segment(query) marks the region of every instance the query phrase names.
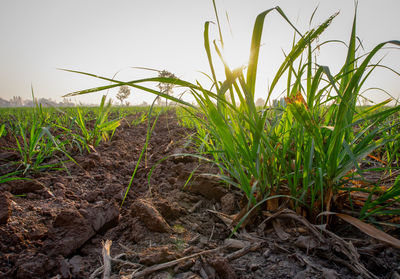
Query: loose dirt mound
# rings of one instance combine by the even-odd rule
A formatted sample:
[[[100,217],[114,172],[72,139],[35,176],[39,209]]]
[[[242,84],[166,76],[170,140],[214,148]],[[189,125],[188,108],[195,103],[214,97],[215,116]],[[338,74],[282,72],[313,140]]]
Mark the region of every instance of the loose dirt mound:
[[[400,255],[399,251],[368,239],[355,239],[344,241],[331,235],[313,232],[301,218],[284,211],[272,216],[263,216],[269,221],[263,223],[259,220],[247,228],[249,232],[242,230],[231,239],[232,215],[239,212],[242,198],[241,193],[225,188],[213,178],[195,175],[188,187],[182,189],[195,167],[198,173],[215,172],[211,166],[199,165],[199,161],[191,157],[179,157],[170,155],[191,151],[184,147],[189,132],[178,125],[174,113],[170,112],[161,116],[152,135],[145,159],[141,162],[126,201],[120,206],[146,137],[146,123],[134,127],[126,121],[117,130],[111,142],[101,144],[94,153],[75,157],[81,168],[73,164],[68,165],[70,173],[60,172],[41,173],[31,181],[15,181],[0,185],[0,278],[89,278],[101,277],[103,262],[102,257],[103,241],[112,240],[111,250],[112,278],[247,278],[384,278],[398,278]],[[0,160],[8,160],[14,156],[8,151]],[[155,166],[152,176],[148,182],[148,172]]]

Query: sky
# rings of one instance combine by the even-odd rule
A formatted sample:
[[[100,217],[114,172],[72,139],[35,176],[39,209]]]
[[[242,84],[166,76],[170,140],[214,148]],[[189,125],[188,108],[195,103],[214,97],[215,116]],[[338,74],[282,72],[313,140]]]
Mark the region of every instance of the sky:
[[[87,72],[111,78],[115,75],[117,79],[125,81],[155,76],[156,72],[142,70],[133,67],[144,67],[171,71],[180,78],[193,82],[208,82],[201,72],[210,73],[203,42],[204,22],[216,20],[211,0],[83,0],[0,0],[0,97],[6,100],[18,95],[25,99],[31,99],[31,85],[36,96],[61,101],[63,95],[75,91],[110,84],[106,81],[58,70],[62,68]],[[311,27],[315,27],[336,12],[340,12],[326,32],[321,36],[320,41],[335,39],[348,42],[354,13],[354,1],[304,0],[216,0],[227,49],[228,62],[234,67],[247,62],[252,31],[256,16],[263,11],[279,5],[289,18],[303,34],[308,30],[310,16],[318,5]],[[357,32],[366,52],[371,50],[378,43],[389,40],[400,39],[400,0],[358,0]],[[258,73],[256,97],[265,98],[271,81],[284,57],[283,52],[289,50],[293,39],[293,30],[276,12],[267,17],[264,26]],[[400,77],[387,70],[379,69],[371,77],[365,88],[372,87],[381,87],[398,99],[400,95]],[[332,72],[336,73],[345,59],[345,47],[340,44],[330,44],[319,49],[318,64],[329,66]],[[379,57],[384,57],[383,63],[400,73],[400,48],[382,50]],[[133,89],[128,101],[132,104],[150,102],[155,96]],[[103,92],[99,92],[72,98],[73,102],[99,103]],[[387,94],[371,89],[366,96],[376,101],[387,99]],[[211,37],[218,40],[217,25],[211,25]],[[108,91],[108,96],[115,99],[116,89]],[[219,68],[218,73],[221,81],[224,72]],[[277,90],[272,97],[278,98],[281,90]]]

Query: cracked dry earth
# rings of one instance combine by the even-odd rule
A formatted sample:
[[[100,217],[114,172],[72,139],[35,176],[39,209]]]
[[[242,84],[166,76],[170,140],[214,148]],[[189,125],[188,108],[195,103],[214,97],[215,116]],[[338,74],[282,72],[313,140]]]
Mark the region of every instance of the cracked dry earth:
[[[301,218],[289,212],[273,216],[260,212],[245,229],[240,229],[231,239],[232,218],[243,206],[243,198],[240,192],[225,187],[213,178],[198,175],[202,173],[216,173],[215,169],[191,157],[169,156],[192,151],[184,147],[188,136],[191,132],[178,125],[174,112],[170,111],[159,118],[148,147],[146,159],[141,162],[124,205],[120,206],[146,137],[146,123],[134,126],[125,121],[118,129],[110,142],[102,143],[93,153],[75,157],[80,166],[68,164],[70,174],[55,171],[38,174],[30,181],[15,181],[0,185],[0,278],[202,278],[399,278],[400,266],[400,251],[357,233],[346,239],[336,238],[329,234],[315,233]],[[103,253],[107,255],[106,240],[112,240],[108,258],[112,267],[107,272],[103,262]],[[183,187],[194,169],[198,169],[187,187]],[[0,156],[2,164],[14,156]],[[148,174],[154,165],[154,171],[148,184]],[[166,160],[156,163],[168,156]]]

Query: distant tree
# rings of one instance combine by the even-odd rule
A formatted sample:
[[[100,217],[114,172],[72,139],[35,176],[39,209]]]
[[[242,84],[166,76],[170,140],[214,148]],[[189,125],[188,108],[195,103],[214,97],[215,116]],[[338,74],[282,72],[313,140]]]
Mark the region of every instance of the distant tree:
[[[13,96],[11,100],[10,98],[10,102],[12,106],[21,106],[23,105],[23,101],[21,97],[19,96]]]
[[[162,93],[168,95],[172,95],[174,85],[169,83],[160,82],[157,86],[159,89],[161,94]],[[174,74],[166,70],[164,70],[159,72],[158,77],[172,78],[175,79],[177,78]],[[158,105],[161,105],[161,98],[159,98],[158,101]],[[168,100],[166,98],[166,105],[167,107],[167,102]]]
[[[129,87],[125,85],[124,85],[119,88],[119,91],[116,96],[116,97],[119,101],[120,99],[121,105],[123,105],[123,101],[128,98],[131,92]]]

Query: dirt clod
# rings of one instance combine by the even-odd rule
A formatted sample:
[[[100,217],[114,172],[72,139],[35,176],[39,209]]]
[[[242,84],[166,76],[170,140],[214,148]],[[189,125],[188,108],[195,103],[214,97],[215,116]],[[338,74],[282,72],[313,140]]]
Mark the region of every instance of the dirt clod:
[[[46,273],[54,266],[54,261],[50,261],[46,255],[40,253],[36,254],[30,254],[22,254],[16,263],[18,267],[17,271],[16,278],[22,278],[20,279],[29,278],[45,278]]]
[[[117,225],[119,218],[119,208],[115,203],[110,203],[103,206],[98,206],[87,208],[85,212],[85,217],[90,223],[94,231],[98,233],[101,233]]]
[[[179,205],[176,201],[170,201],[166,199],[160,198],[156,200],[155,199],[154,204],[155,206],[164,218],[168,220],[174,220],[178,218],[186,213],[186,210]]]
[[[214,178],[212,178],[199,176],[189,183],[188,191],[192,193],[199,194],[210,200],[214,199],[215,200],[219,201],[224,196],[227,194],[227,190]]]
[[[67,257],[73,253],[89,240],[95,233],[90,222],[80,214],[78,210],[74,209],[65,209],[59,213],[53,223],[53,227],[49,231],[49,239],[46,240],[44,244],[44,250],[47,251],[48,255],[60,255]]]
[[[145,199],[138,199],[132,204],[131,209],[132,215],[139,217],[140,221],[145,224],[145,225],[150,231],[161,232],[171,232],[172,230],[168,224],[163,217],[151,202]]]
[[[235,279],[237,278],[236,273],[235,273],[233,268],[232,267],[226,259],[221,257],[216,257],[212,259],[207,260],[210,264],[214,268],[221,279]]]
[[[235,207],[236,202],[235,195],[232,193],[228,193],[221,198],[221,202],[222,212],[229,215],[235,213]]]
[[[0,224],[6,224],[11,214],[11,200],[7,194],[5,193],[0,192]]]
[[[29,193],[44,189],[45,185],[39,181],[37,180],[14,180],[16,181],[12,181],[8,182],[9,186],[10,186],[9,190],[12,194],[17,195]]]

